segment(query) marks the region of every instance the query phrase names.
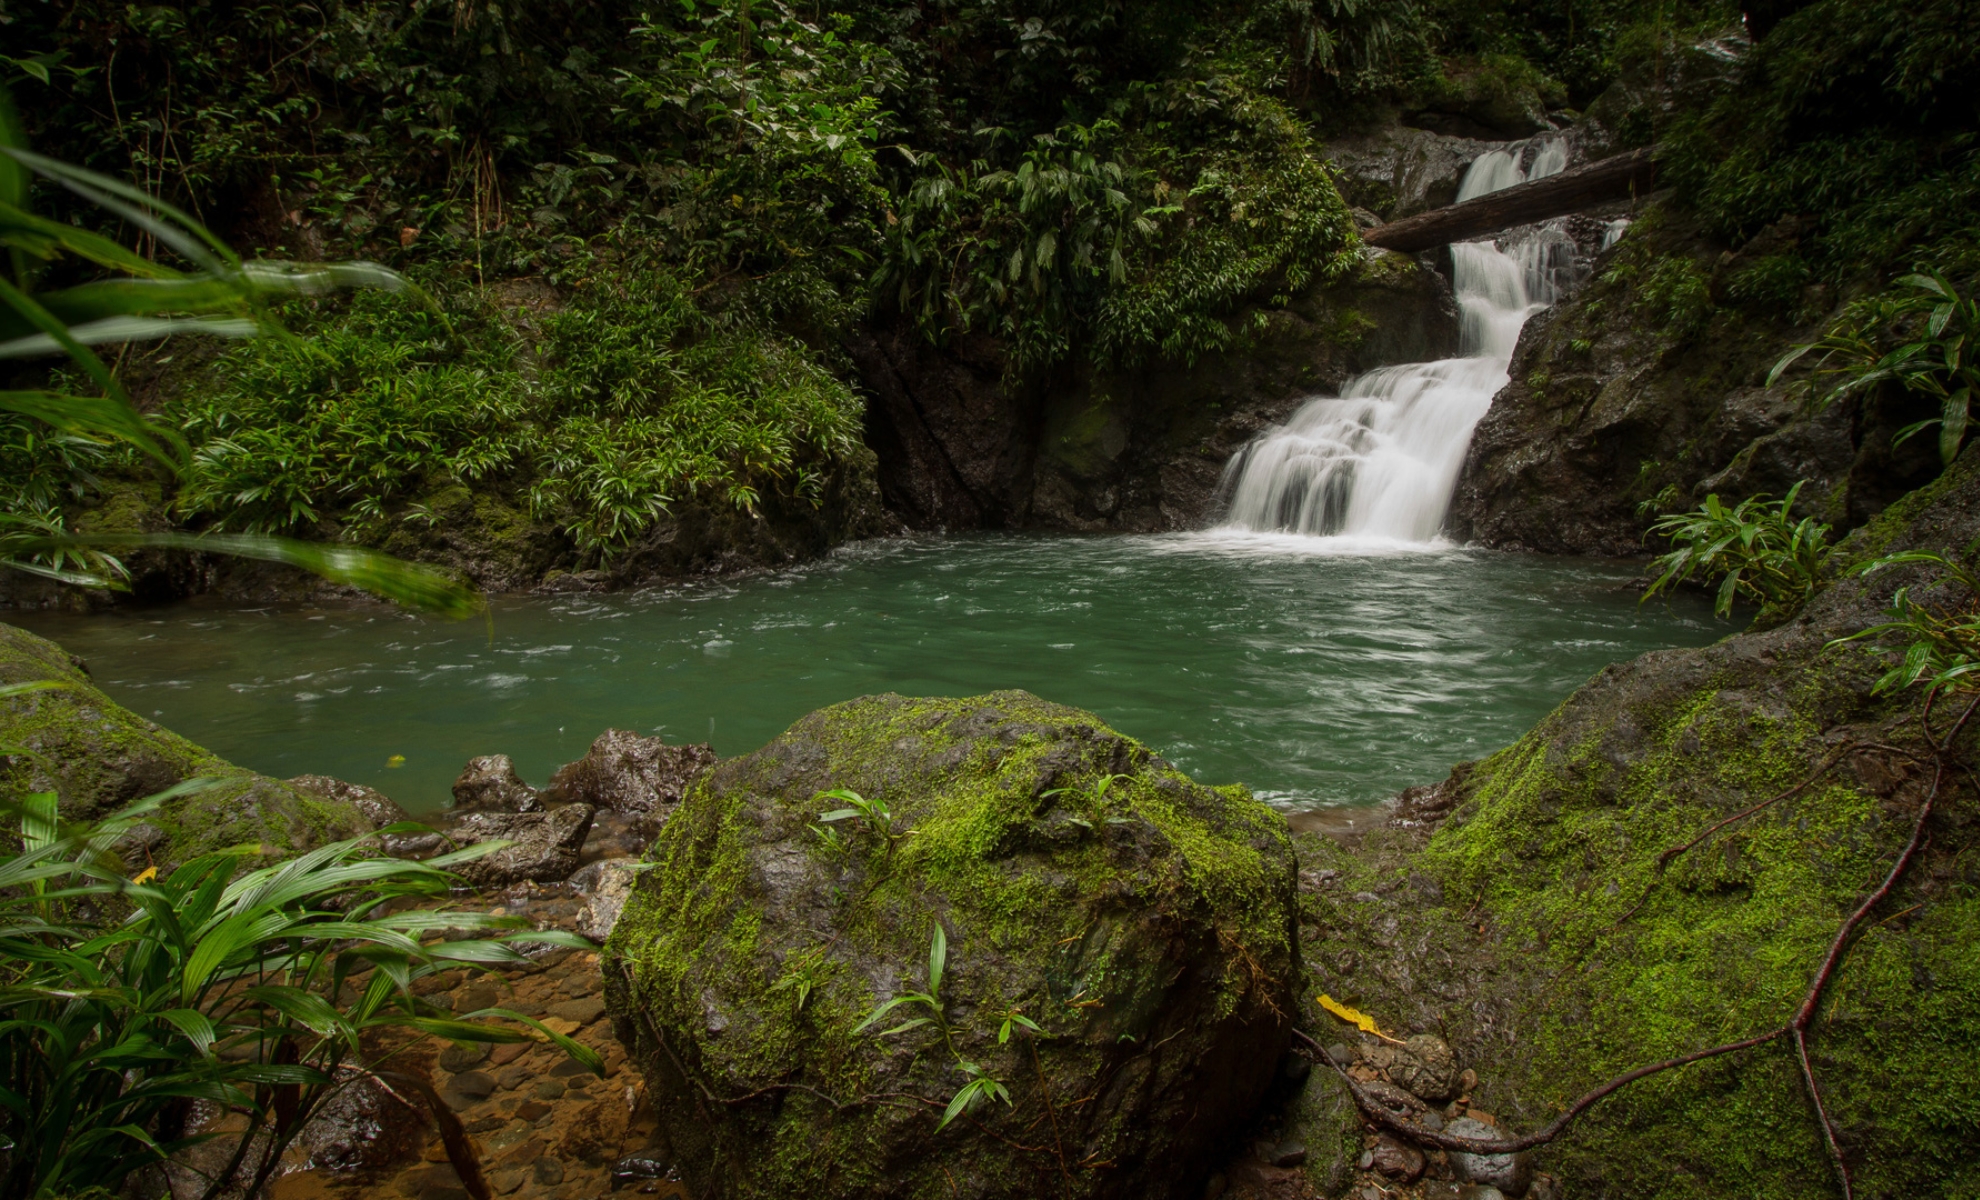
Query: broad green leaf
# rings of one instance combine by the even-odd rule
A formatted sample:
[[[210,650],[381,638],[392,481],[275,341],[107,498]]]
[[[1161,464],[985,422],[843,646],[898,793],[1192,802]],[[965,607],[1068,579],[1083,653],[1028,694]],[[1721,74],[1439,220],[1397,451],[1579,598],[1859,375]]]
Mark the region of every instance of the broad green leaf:
[[[160,1012],[158,1016],[178,1028],[193,1044],[197,1052],[203,1056],[209,1056],[216,1037],[216,1031],[212,1021],[207,1015],[195,1009],[181,1008]]]

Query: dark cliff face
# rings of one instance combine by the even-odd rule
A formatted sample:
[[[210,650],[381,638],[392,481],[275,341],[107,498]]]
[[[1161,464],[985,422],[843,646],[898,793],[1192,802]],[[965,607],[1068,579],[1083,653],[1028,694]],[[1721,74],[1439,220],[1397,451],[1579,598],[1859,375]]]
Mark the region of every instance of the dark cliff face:
[[[1693,506],[1714,492],[1731,501],[1756,494],[1779,495],[1806,479],[1800,508],[1844,529],[1856,527],[1938,473],[1938,460],[1928,437],[1892,447],[1894,433],[1930,413],[1900,394],[1813,411],[1790,380],[1766,387],[1771,367],[1792,347],[1815,337],[1845,299],[1814,283],[1760,294],[1759,279],[1804,233],[1786,222],[1734,251],[1700,232],[1691,222],[1653,205],[1598,262],[1589,285],[1569,301],[1528,323],[1504,388],[1478,427],[1451,507],[1451,535],[1494,548],[1623,555],[1644,553],[1643,534],[1659,512]]]
[[[1308,397],[1333,391],[1354,374],[1377,366],[1449,356],[1457,347],[1457,315],[1445,280],[1414,259],[1376,252],[1347,281],[1310,290],[1284,308],[1243,312],[1231,320],[1252,332],[1242,347],[1189,364],[1167,362],[1114,371],[1074,368],[1048,379],[1015,385],[1003,378],[1001,347],[992,339],[967,335],[937,347],[907,328],[882,328],[861,336],[848,347],[869,394],[866,438],[879,457],[880,487],[891,510],[919,528],[1016,528],[1140,532],[1193,528],[1212,520],[1223,466],[1254,435],[1289,416]]]

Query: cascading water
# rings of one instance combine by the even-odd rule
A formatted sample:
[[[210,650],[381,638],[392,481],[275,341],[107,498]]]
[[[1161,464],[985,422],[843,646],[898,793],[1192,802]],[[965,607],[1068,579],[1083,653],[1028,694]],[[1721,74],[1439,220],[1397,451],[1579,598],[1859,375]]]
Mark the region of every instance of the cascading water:
[[[1452,244],[1454,293],[1461,313],[1460,358],[1375,369],[1348,382],[1341,396],[1309,400],[1286,424],[1263,434],[1226,467],[1227,525],[1243,529],[1417,543],[1437,538],[1474,427],[1508,378],[1507,370],[1525,321],[1560,298],[1573,270],[1573,244],[1564,232],[1551,224],[1524,235],[1503,250],[1491,243]],[[1487,153],[1471,163],[1458,193],[1461,201],[1557,172],[1566,167],[1566,147],[1556,138]]]

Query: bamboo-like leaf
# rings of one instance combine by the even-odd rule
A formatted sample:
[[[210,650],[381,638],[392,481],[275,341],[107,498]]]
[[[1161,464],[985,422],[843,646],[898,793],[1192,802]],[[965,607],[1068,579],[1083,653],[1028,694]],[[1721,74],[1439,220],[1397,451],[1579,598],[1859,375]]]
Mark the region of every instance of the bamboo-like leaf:
[[[78,535],[26,540],[28,552],[67,547],[98,548],[165,548],[230,555],[296,566],[331,581],[356,587],[409,608],[452,619],[461,619],[484,610],[480,595],[441,571],[370,550],[258,535],[195,534],[163,532]]]
[[[946,963],[947,951],[946,932],[938,920],[934,925],[929,954],[928,995],[939,998],[942,979]]]
[[[158,1016],[176,1027],[187,1036],[201,1056],[210,1056],[217,1035],[213,1022],[206,1014],[194,1009],[182,1008],[160,1012]]]
[[[151,340],[181,334],[199,334],[228,338],[252,337],[262,332],[262,325],[250,319],[236,318],[119,316],[102,319],[68,327],[69,341],[83,346]],[[68,346],[45,333],[0,342],[0,359],[31,357],[63,353]]]

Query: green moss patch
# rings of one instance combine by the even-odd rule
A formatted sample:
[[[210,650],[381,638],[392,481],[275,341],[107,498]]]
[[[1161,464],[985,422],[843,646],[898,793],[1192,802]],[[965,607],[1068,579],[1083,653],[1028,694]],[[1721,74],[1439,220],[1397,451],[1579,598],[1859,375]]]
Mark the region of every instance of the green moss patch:
[[[700,1186],[733,1195],[938,1195],[952,1177],[968,1194],[1018,1196],[1059,1187],[1059,1148],[1073,1161],[1114,1164],[1072,1173],[1075,1195],[1113,1194],[1122,1177],[1209,1170],[1209,1148],[1258,1099],[1283,1047],[1298,956],[1291,929],[1292,856],[1284,820],[1239,788],[1206,789],[1087,714],[1014,691],[961,700],[873,696],[812,713],[767,748],[704,775],[646,857],[651,864],[606,948],[607,995],[627,1039],[637,1045],[683,1167]],[[930,934],[939,920],[949,944],[942,1019],[887,1038],[851,1032],[877,1003],[926,987]],[[989,1104],[936,1136],[940,1108],[965,1080],[957,1061],[976,1063],[1011,1089],[1014,1105]],[[888,805],[895,838],[843,821],[838,849],[817,833],[833,787]],[[1043,1028],[999,1044],[1001,1021],[1016,1008]],[[910,1005],[880,1027],[932,1014]]]

